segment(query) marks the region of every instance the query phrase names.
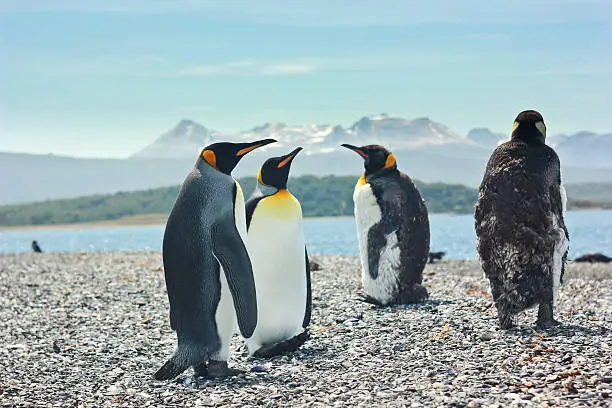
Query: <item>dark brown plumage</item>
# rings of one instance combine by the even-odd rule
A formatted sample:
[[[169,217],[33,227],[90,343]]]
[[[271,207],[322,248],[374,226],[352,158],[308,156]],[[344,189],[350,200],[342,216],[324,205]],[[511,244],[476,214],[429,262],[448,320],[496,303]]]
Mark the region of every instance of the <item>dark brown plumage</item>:
[[[537,325],[547,327],[557,323],[553,318],[552,310],[556,287],[562,281],[569,237],[564,221],[564,191],[561,184],[560,161],[554,150],[545,144],[545,129],[541,115],[534,111],[524,111],[517,116],[511,140],[497,147],[489,159],[481,185],[475,211],[475,228],[478,239],[477,249],[482,266],[490,282],[493,296],[498,312],[500,328],[512,327],[514,315],[528,308],[539,305]]]

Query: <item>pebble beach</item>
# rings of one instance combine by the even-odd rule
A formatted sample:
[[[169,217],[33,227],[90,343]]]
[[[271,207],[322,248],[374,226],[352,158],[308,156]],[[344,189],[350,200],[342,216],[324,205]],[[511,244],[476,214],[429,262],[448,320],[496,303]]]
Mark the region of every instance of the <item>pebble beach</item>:
[[[161,252],[118,253],[57,253],[0,255],[0,407],[156,407],[255,406],[330,407],[334,406],[493,407],[612,406],[612,264],[569,263],[555,313],[562,326],[546,330],[535,329],[536,309],[519,315],[520,327],[503,332],[497,329],[496,311],[490,296],[489,284],[475,261],[445,261],[427,266],[423,277],[431,299],[420,305],[377,307],[360,301],[360,267],[357,257],[312,256],[322,268],[312,272],[313,308],[310,339],[295,353],[266,360],[248,358],[242,339],[235,336],[229,364],[246,372],[235,378],[216,380],[195,377],[190,369],[171,382],[156,382],[151,376],[175,350],[177,336],[170,330]]]

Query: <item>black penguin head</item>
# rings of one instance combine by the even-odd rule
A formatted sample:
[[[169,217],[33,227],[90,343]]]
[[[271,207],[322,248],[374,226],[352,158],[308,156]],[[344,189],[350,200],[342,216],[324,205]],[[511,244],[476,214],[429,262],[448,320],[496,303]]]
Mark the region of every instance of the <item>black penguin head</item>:
[[[295,157],[302,149],[302,147],[298,147],[287,155],[270,158],[264,162],[258,173],[258,181],[263,184],[281,189],[286,189],[291,163]]]
[[[342,146],[352,150],[361,156],[364,160],[365,174],[367,175],[372,174],[383,169],[392,168],[397,168],[396,160],[394,154],[389,151],[384,147],[379,145],[369,145],[358,147],[348,144],[342,144]]]
[[[512,139],[519,139],[525,142],[530,143],[535,142],[544,143],[546,136],[546,127],[542,115],[538,112],[534,110],[525,110],[518,114],[514,122],[512,129]]]
[[[271,143],[278,142],[274,139],[264,139],[249,143],[220,142],[209,145],[202,150],[200,158],[196,164],[196,168],[202,165],[209,165],[225,174],[230,175],[230,174],[244,155],[258,148]]]

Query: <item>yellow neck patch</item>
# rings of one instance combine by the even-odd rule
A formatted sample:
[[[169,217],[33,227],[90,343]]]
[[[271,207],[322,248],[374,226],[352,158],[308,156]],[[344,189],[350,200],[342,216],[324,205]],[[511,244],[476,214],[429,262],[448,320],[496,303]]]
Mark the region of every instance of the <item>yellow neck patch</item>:
[[[211,150],[205,150],[202,154],[203,159],[209,164],[214,167],[217,168],[216,160],[216,156],[214,152]]]
[[[295,219],[303,217],[300,203],[290,192],[285,189],[280,189],[278,192],[262,199],[258,205],[253,217],[252,224],[257,216],[262,216],[287,219]]]
[[[519,124],[520,123],[515,121],[513,124],[511,132],[512,133],[518,128]]]
[[[257,178],[259,182],[259,183],[264,184],[262,180],[261,173],[261,167],[258,171]]]
[[[357,184],[360,185],[364,185],[366,184],[365,173],[365,171],[363,174],[358,180]]]
[[[396,159],[393,153],[390,153],[387,158],[385,164],[384,168],[389,168],[395,165],[396,165]]]
[[[540,121],[535,124],[535,125],[538,130],[542,135],[545,139],[546,137],[546,128],[545,124],[541,121]]]

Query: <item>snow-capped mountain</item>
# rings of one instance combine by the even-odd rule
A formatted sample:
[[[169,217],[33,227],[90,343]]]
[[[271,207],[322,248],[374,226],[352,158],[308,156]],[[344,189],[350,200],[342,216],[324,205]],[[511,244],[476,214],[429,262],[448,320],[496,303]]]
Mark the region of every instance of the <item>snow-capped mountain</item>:
[[[466,137],[470,140],[481,146],[490,148],[494,148],[501,142],[505,141],[509,139],[509,135],[501,133],[496,133],[487,128],[474,128],[468,132]]]
[[[508,139],[509,135],[496,133],[484,128],[472,129],[465,138],[437,122],[424,118],[410,120],[382,114],[361,118],[350,126],[332,125],[316,125],[293,126],[281,123],[269,123],[241,132],[230,134],[207,128],[190,120],[183,120],[148,146],[128,159],[82,159],[49,155],[36,155],[0,152],[0,174],[12,176],[0,178],[0,204],[15,203],[100,193],[109,193],[157,187],[181,183],[192,167],[202,148],[217,141],[250,141],[271,137],[280,142],[265,146],[245,156],[232,174],[236,177],[255,176],[263,161],[271,156],[285,154],[300,145],[305,149],[292,164],[291,176],[308,175],[349,175],[357,177],[363,172],[363,161],[354,153],[340,147],[343,142],[358,145],[378,143],[390,148],[395,154],[399,168],[413,178],[427,182],[457,183],[477,187],[482,179],[483,170],[495,145]],[[555,148],[561,159],[564,183],[612,182],[612,134],[597,134],[589,132],[581,132],[571,135],[549,135],[547,143]],[[34,167],[46,169],[43,173],[29,171]]]
[[[131,156],[135,158],[178,158],[193,157],[198,155],[202,147],[210,144],[222,139],[221,133],[210,129],[189,119],[183,119],[172,129],[158,137],[153,143],[142,150]]]
[[[612,168],[612,133],[603,134],[599,134],[584,131],[569,135],[560,135],[556,136],[549,141],[550,145],[554,147],[564,165],[581,166],[588,162],[588,167],[601,167]]]
[[[267,123],[242,132],[230,133],[213,130],[187,119],[180,121],[174,128],[158,137],[152,144],[132,156],[133,158],[178,159],[192,161],[206,145],[219,141],[250,141],[266,138],[275,138],[278,142],[259,149],[243,161],[256,166],[265,157],[283,154],[297,146],[305,147],[301,156],[311,157],[302,170],[316,175],[333,164],[339,167],[351,166],[349,153],[339,147],[343,142],[357,145],[380,144],[416,163],[418,153],[420,160],[433,160],[437,162],[451,158],[476,160],[485,163],[494,147],[509,138],[509,134],[497,133],[483,127],[471,129],[465,137],[453,131],[444,125],[427,118],[408,119],[382,114],[362,117],[349,127],[326,124],[290,125],[283,123]],[[581,132],[571,135],[549,135],[547,143],[556,149],[564,165],[588,168],[612,167],[612,134],[597,134],[590,132]],[[251,168],[248,164],[242,168]]]
[[[447,127],[427,118],[420,118],[412,120],[381,114],[376,116],[363,117],[348,128],[344,128],[340,125],[323,125],[315,124],[294,126],[281,123],[268,123],[236,134],[224,133],[209,129],[190,120],[183,120],[171,130],[163,134],[149,146],[132,156],[140,158],[177,158],[192,157],[208,144],[221,140],[238,141],[250,141],[263,138],[275,138],[279,142],[265,147],[263,150],[279,150],[294,146],[303,146],[306,154],[327,153],[338,148],[341,143],[349,143],[358,145],[369,144],[381,144],[391,149],[397,150],[460,144],[470,146],[477,146],[477,143],[454,132]]]

